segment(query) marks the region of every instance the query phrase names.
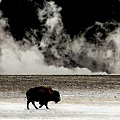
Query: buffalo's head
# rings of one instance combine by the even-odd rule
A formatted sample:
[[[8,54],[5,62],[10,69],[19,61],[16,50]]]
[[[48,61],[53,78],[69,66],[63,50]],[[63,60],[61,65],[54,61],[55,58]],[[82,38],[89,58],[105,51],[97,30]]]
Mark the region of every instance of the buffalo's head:
[[[54,90],[53,93],[54,91],[53,95],[54,94],[53,96],[55,97],[53,98],[55,103],[58,103],[60,100],[60,96],[59,92]]]

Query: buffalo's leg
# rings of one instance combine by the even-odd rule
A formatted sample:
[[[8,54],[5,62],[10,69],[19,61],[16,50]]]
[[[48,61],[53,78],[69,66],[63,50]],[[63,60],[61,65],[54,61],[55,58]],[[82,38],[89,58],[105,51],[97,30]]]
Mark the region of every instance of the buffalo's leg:
[[[44,104],[40,104],[39,108],[41,108],[43,105]]]
[[[41,108],[44,104],[45,103],[40,101],[39,104],[40,104],[39,108]]]
[[[30,101],[27,101],[27,108],[29,111],[29,105]]]
[[[48,102],[45,102],[45,105],[47,109],[49,109],[48,106]]]
[[[33,106],[37,109],[38,109],[36,106],[34,101],[32,101]]]

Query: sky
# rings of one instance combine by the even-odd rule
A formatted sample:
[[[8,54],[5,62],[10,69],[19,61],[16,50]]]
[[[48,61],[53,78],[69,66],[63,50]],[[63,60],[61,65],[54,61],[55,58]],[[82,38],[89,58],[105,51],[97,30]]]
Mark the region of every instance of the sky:
[[[41,0],[6,0],[1,0],[0,3],[0,74],[120,74],[120,57],[119,48],[120,42],[119,43],[120,35],[120,17],[119,19],[120,11],[120,0],[115,0],[107,1],[105,2],[101,0],[84,0],[74,1],[56,0],[52,1],[48,0],[45,1]]]

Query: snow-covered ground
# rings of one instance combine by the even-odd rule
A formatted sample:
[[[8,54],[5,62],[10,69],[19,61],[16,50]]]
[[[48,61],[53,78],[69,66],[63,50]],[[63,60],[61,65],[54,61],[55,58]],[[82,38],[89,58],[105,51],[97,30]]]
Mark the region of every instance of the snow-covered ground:
[[[10,80],[10,77],[6,78],[6,77],[1,79],[1,84],[0,82],[1,87],[0,92],[0,120],[120,120],[120,80],[118,76],[109,76],[111,77],[106,76],[100,77],[102,76],[89,77],[75,76],[74,77],[68,76],[62,78],[62,76],[58,76],[51,77],[47,76],[45,80],[44,79],[42,83],[42,79],[46,77],[31,78],[30,80],[26,80],[30,77],[24,77],[24,80],[20,75],[19,77],[15,77],[16,82],[11,78]],[[54,89],[59,91],[61,96],[61,101],[57,104],[51,102],[50,101],[48,105],[50,109],[48,110],[47,110],[44,105],[41,109],[36,110],[30,102],[30,110],[27,110],[26,105],[25,91],[31,86],[37,86],[38,84],[41,85],[52,85]],[[38,106],[38,103],[35,104]]]
[[[43,108],[36,110],[30,103],[30,110],[27,110],[26,107],[26,102],[25,98],[24,100],[18,99],[20,100],[14,99],[10,99],[6,101],[4,101],[4,100],[0,102],[0,120],[39,120],[37,119],[42,120],[120,120],[120,106],[119,102],[115,101],[99,102],[102,104],[97,103],[96,104],[94,100],[94,104],[92,104],[87,101],[86,102],[82,101],[78,104],[73,102],[74,103],[69,103],[59,102],[58,104],[52,103],[54,102],[49,102],[49,108],[51,109],[46,109],[45,107],[41,107]],[[35,104],[38,106],[38,103]]]

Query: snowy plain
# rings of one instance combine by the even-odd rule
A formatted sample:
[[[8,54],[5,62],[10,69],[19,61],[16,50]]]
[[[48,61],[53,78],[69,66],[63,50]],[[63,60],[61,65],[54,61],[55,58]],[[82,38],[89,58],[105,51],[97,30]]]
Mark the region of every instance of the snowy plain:
[[[2,76],[0,82],[0,91],[0,120],[120,120],[120,77],[118,76],[64,76],[16,76]],[[35,86],[39,85],[52,85],[52,88],[59,90],[61,96],[61,100],[60,102],[56,104],[50,101],[48,105],[50,109],[46,109],[45,106],[37,110],[35,109],[31,103],[30,104],[30,110],[27,110],[26,105],[26,100],[25,93],[27,89],[31,86]],[[36,101],[36,106],[38,106],[38,104]]]
[[[52,102],[49,102],[49,109],[46,109],[45,106],[39,109],[38,110],[34,108],[32,104],[30,104],[30,110],[27,110],[26,105],[26,100],[24,99],[10,99],[6,101],[4,101],[4,100],[0,102],[0,120],[38,120],[120,120],[120,106],[119,101],[115,100],[107,101],[100,100],[102,101],[96,101],[95,99],[90,102],[90,100],[82,100],[78,103],[75,103],[75,101],[66,103],[67,102],[62,102],[62,101],[56,104]],[[67,96],[69,100],[69,97],[72,98],[70,97],[72,96]],[[38,103],[35,104],[38,106]]]

